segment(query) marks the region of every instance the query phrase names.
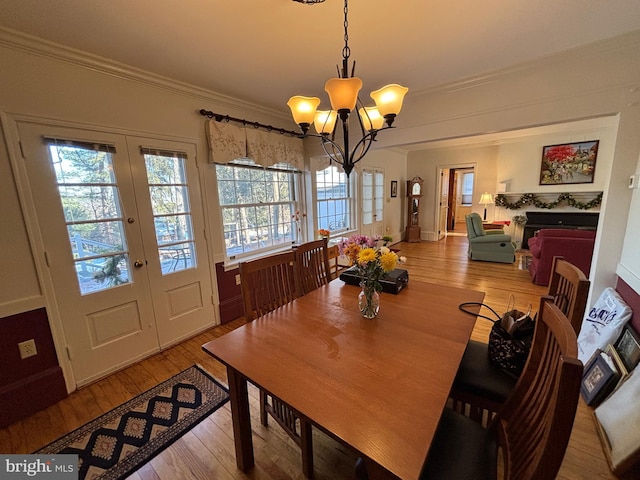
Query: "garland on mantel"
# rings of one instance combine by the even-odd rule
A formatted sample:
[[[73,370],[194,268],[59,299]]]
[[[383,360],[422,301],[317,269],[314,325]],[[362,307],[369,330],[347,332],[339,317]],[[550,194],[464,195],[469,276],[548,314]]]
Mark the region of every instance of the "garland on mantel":
[[[512,203],[508,202],[505,194],[497,194],[495,198],[495,205],[501,207],[513,210],[517,210],[527,205],[533,204],[536,208],[549,209],[556,208],[562,203],[566,202],[570,206],[578,209],[585,210],[600,206],[602,201],[603,194],[601,191],[595,198],[588,202],[579,202],[569,193],[561,193],[555,201],[547,203],[540,200],[535,193],[524,193],[519,199]]]

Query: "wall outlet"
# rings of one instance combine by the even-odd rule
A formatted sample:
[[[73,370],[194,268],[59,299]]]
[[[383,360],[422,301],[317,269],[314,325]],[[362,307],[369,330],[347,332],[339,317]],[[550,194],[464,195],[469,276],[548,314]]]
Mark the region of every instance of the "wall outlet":
[[[628,188],[631,189],[638,189],[640,186],[640,174],[634,174],[636,175],[632,175],[629,177],[629,181]]]
[[[236,285],[240,285],[241,283],[241,278],[239,274],[237,274],[236,273],[235,278]]]
[[[37,355],[37,351],[35,342],[34,338],[26,341],[18,343],[21,359],[24,359],[33,356]]]

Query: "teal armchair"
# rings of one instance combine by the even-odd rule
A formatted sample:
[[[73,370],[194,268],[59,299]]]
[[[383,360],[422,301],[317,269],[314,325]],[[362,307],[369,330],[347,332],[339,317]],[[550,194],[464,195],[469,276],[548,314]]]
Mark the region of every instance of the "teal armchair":
[[[515,260],[515,245],[512,241],[510,236],[505,234],[503,230],[484,230],[482,223],[482,219],[478,213],[472,213],[465,216],[468,240],[469,244],[468,249],[468,257],[473,260],[506,263],[513,263]]]

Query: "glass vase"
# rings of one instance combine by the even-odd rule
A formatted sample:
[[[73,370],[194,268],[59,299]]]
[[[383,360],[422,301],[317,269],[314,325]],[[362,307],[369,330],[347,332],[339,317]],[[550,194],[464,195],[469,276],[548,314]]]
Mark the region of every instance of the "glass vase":
[[[359,308],[361,313],[364,318],[371,319],[377,316],[379,309],[380,297],[378,292],[373,285],[369,285],[365,282],[361,282],[360,285],[362,289],[358,297]]]

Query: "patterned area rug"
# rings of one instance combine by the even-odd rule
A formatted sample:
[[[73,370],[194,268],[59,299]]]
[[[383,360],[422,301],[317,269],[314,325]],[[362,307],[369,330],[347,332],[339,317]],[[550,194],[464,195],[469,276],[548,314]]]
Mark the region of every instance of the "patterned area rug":
[[[198,366],[193,366],[48,445],[35,453],[40,454],[79,454],[79,479],[106,480],[122,479],[147,462],[211,413],[226,403],[229,398],[228,390]]]

